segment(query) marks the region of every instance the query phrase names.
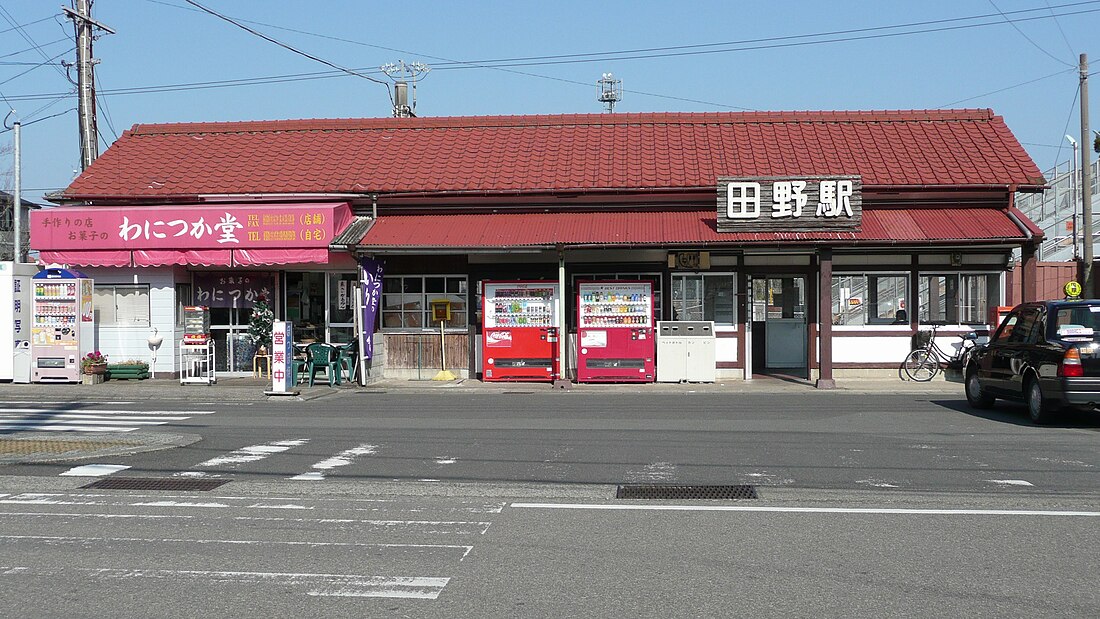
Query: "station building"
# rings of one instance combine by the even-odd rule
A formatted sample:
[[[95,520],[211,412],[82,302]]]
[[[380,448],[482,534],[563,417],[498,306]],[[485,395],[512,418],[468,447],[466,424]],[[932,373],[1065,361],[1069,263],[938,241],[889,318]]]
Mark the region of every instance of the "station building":
[[[60,205],[32,216],[31,244],[44,262],[75,266],[95,279],[97,347],[124,358],[148,357],[147,336],[156,328],[170,347],[180,340],[183,305],[209,305],[222,372],[249,371],[246,330],[252,305],[260,294],[271,300],[278,318],[295,322],[296,333],[332,343],[366,337],[368,375],[430,378],[439,368],[440,324],[432,322],[431,300],[450,300],[451,317],[443,326],[448,364],[461,376],[479,377],[483,371],[481,285],[488,280],[543,280],[560,284],[564,379],[576,376],[576,283],[585,280],[651,281],[658,319],[715,321],[717,378],[734,380],[768,372],[803,376],[827,386],[839,378],[895,373],[921,323],[939,322],[947,346],[956,334],[985,324],[1005,299],[1005,274],[1017,249],[1024,297],[1035,294],[1035,253],[1044,233],[1014,206],[1016,194],[1043,191],[1045,179],[1000,116],[984,109],[924,111],[665,113],[265,121],[135,125],[55,199]],[[166,347],[158,358],[158,371],[175,371],[175,355]],[[380,307],[368,312],[375,291]]]

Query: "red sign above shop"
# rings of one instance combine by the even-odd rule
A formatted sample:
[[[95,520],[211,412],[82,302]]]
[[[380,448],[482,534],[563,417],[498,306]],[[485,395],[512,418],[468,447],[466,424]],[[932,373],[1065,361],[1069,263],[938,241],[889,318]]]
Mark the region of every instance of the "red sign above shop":
[[[231,249],[265,249],[327,247],[353,217],[348,204],[306,203],[279,205],[207,204],[166,207],[60,207],[31,211],[32,246],[38,250],[64,250]]]

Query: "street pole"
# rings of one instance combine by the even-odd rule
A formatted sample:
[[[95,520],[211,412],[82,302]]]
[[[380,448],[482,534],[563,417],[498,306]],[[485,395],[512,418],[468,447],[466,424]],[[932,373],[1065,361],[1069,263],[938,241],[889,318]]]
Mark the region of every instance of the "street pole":
[[[1095,298],[1097,293],[1094,286],[1093,275],[1093,234],[1092,221],[1090,163],[1091,158],[1089,146],[1090,142],[1088,83],[1088,65],[1087,54],[1081,53],[1080,58],[1080,106],[1081,128],[1080,146],[1081,160],[1080,166],[1081,170],[1080,192],[1082,201],[1083,217],[1082,222],[1083,226],[1082,237],[1084,244],[1083,249],[1084,269],[1082,274],[1085,293],[1091,298]]]
[[[1077,160],[1078,156],[1077,147],[1077,141],[1071,136],[1067,134],[1065,137],[1071,144],[1073,153],[1071,160],[1071,197],[1070,202],[1072,217],[1073,260],[1080,272],[1080,254],[1078,240],[1078,219],[1077,214],[1078,210],[1077,191]]]
[[[21,183],[21,162],[20,139],[21,123],[16,120],[13,124],[14,183],[13,188],[13,261],[18,264],[24,262],[23,256],[24,252],[22,240],[22,231],[23,227],[22,218]]]
[[[95,27],[114,35],[113,30],[91,18],[91,0],[76,0],[76,10],[62,7],[62,11],[73,21],[76,32],[77,59],[78,117],[80,136],[82,170],[87,169],[98,156],[98,136],[96,122],[95,90],[93,69],[96,62],[92,53],[93,35],[92,28]]]

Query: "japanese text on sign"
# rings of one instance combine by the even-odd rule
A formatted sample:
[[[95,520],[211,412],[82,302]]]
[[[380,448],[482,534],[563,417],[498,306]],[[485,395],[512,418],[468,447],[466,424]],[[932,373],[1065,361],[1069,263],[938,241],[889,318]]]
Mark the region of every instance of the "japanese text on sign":
[[[858,229],[862,213],[861,180],[857,177],[804,177],[792,178],[718,179],[718,231],[740,231],[797,230],[804,231]]]

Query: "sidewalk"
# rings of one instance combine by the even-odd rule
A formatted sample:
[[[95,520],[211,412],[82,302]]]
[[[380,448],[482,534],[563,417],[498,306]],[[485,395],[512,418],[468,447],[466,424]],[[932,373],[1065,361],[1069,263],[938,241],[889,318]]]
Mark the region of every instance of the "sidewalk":
[[[309,401],[357,392],[396,392],[412,394],[437,394],[446,392],[485,393],[539,392],[569,394],[629,393],[633,394],[754,393],[836,393],[952,394],[963,397],[963,385],[945,380],[941,376],[927,384],[891,378],[860,378],[838,379],[836,390],[817,390],[810,380],[776,376],[757,377],[750,381],[736,380],[691,384],[664,383],[624,384],[573,384],[567,389],[556,388],[548,383],[526,382],[484,382],[473,379],[446,381],[391,379],[384,378],[372,381],[365,387],[347,384],[335,387],[319,383],[313,387],[300,385],[296,396],[267,396],[264,392],[271,389],[270,380],[251,378],[219,378],[215,385],[182,385],[174,378],[162,378],[142,380],[110,381],[97,385],[69,384],[0,384],[0,400],[30,403],[50,401],[171,401],[210,402]]]

